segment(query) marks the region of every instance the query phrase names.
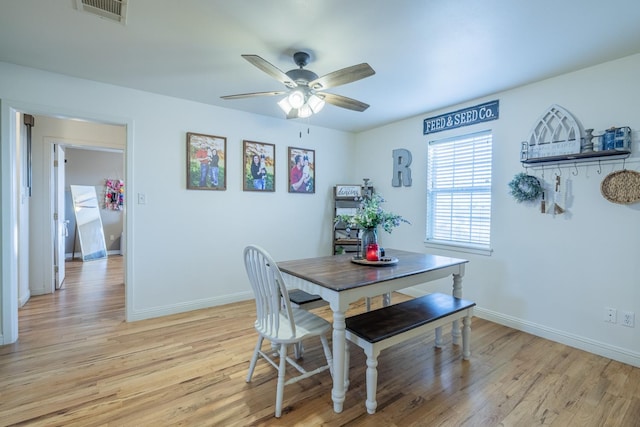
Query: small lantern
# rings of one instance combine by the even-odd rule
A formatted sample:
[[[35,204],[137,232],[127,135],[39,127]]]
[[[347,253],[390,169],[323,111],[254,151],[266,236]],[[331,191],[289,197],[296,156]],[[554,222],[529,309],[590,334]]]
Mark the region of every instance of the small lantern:
[[[366,259],[369,261],[378,261],[379,259],[379,248],[377,243],[372,243],[367,245],[366,254]]]

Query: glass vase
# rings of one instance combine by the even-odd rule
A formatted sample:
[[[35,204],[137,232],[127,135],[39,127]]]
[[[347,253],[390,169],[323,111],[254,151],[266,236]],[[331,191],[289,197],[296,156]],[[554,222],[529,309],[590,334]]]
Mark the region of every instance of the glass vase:
[[[361,242],[362,252],[364,254],[369,244],[373,243],[377,244],[378,242],[377,228],[364,228],[362,232]]]

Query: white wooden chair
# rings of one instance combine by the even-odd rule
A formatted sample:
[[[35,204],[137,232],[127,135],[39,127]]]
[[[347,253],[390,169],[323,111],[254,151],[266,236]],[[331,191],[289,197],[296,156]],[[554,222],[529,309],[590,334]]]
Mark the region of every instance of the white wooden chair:
[[[322,299],[319,295],[311,294],[298,289],[289,289],[288,292],[292,308],[297,308],[306,310],[310,310],[327,305],[328,303]],[[301,341],[294,346],[294,354],[296,359],[302,358],[304,353],[304,347]]]
[[[275,262],[267,252],[258,246],[251,245],[244,248],[244,258],[245,266],[255,297],[256,302],[257,318],[255,322],[255,328],[259,335],[247,376],[246,381],[250,382],[259,356],[261,356],[278,370],[278,378],[277,382],[275,416],[280,418],[282,411],[284,386],[298,381],[329,369],[332,376],[332,357],[327,337],[331,331],[331,324],[320,317],[308,311],[298,308],[292,308],[286,286],[281,273]],[[312,371],[307,371],[287,355],[288,345],[296,345],[306,338],[320,336],[327,364]],[[261,350],[264,339],[279,347],[279,364],[273,358]],[[287,362],[299,371],[301,374],[285,381],[286,364]]]

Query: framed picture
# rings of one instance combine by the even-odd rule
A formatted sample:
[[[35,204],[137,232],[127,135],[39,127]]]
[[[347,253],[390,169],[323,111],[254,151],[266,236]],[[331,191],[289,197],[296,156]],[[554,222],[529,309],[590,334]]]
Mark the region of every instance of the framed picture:
[[[243,177],[243,191],[258,191],[275,192],[275,145],[271,144],[244,140],[243,143],[244,160]]]
[[[315,193],[315,150],[300,148],[288,147],[289,169],[289,193]]]
[[[187,189],[206,190],[226,190],[226,137],[215,136],[189,132],[187,134]]]

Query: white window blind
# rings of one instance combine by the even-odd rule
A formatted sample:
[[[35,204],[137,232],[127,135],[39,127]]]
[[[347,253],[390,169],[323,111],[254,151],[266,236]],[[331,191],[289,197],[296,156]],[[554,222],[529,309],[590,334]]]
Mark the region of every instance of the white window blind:
[[[428,148],[427,227],[426,239],[431,242],[490,249],[492,148],[492,135],[489,131],[436,141],[431,141]]]

